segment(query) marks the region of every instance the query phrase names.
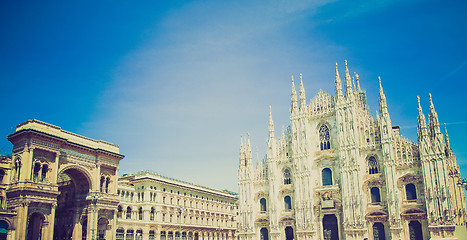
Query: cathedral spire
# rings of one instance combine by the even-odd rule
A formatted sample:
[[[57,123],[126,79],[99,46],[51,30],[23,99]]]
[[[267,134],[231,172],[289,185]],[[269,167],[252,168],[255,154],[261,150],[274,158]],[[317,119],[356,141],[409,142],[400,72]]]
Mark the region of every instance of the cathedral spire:
[[[419,142],[423,139],[427,137],[427,129],[425,116],[424,116],[420,102],[420,98],[421,97],[417,96],[418,104],[418,115],[417,120],[418,118],[418,134]]]
[[[430,106],[429,121],[429,131],[431,132],[431,136],[433,137],[437,134],[441,134],[437,112],[435,110],[434,103],[433,105],[432,96],[430,92],[429,95]]]
[[[444,123],[445,137],[446,153],[447,156],[452,156],[453,154],[453,152],[450,145],[450,142],[446,126],[446,123]]]
[[[383,89],[380,76],[378,77],[379,83],[379,93],[380,111],[383,115],[387,113],[388,113],[387,108],[387,104],[385,95]]]
[[[272,113],[271,106],[269,106],[270,113],[269,114],[269,139],[274,138],[274,123],[272,117]]]
[[[246,166],[246,160],[245,151],[243,137],[242,135],[240,136],[241,138],[240,155],[240,167]]]
[[[302,79],[302,75],[300,72],[300,87],[299,91],[300,105],[300,110],[306,110],[306,100],[305,91]]]
[[[345,60],[345,82],[346,92],[346,96],[347,98],[351,96],[352,90],[352,86],[351,79],[348,68],[347,64],[347,60]]]
[[[292,74],[292,89],[291,96],[292,106],[291,113],[297,113],[298,110],[297,95],[295,88],[294,79]]]
[[[429,121],[429,125],[428,127],[430,136],[432,139],[433,143],[438,151],[438,153],[443,150],[441,149],[440,149],[444,143],[443,135],[441,132],[438,116],[433,103],[431,93],[429,94],[430,106]]]
[[[336,97],[343,96],[342,87],[341,79],[340,78],[338,68],[338,64],[336,61],[336,74],[335,83]]]

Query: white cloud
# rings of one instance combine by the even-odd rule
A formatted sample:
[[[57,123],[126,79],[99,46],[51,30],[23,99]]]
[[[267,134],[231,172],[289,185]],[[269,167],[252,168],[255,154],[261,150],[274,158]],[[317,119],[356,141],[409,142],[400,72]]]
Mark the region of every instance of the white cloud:
[[[259,147],[260,157],[264,155],[268,116],[268,106],[272,104],[276,125],[276,133],[280,133],[281,125],[287,125],[290,94],[290,71],[312,72],[319,75],[321,63],[305,60],[311,47],[318,54],[325,49],[333,51],[333,47],[323,45],[293,46],[288,42],[293,41],[287,33],[288,15],[276,16],[282,8],[263,8],[259,5],[211,5],[206,9],[201,5],[193,4],[175,12],[163,22],[153,39],[126,57],[115,74],[115,82],[101,98],[99,111],[91,121],[84,126],[88,132],[120,145],[121,152],[127,156],[121,163],[121,173],[150,169],[165,175],[216,188],[237,189],[238,154],[240,134],[252,132],[252,144]],[[286,9],[290,15],[317,5],[304,5],[296,1],[297,5]],[[330,86],[330,84],[310,82],[317,90],[321,85]],[[316,67],[310,70],[311,63]],[[315,59],[323,59],[315,55]]]

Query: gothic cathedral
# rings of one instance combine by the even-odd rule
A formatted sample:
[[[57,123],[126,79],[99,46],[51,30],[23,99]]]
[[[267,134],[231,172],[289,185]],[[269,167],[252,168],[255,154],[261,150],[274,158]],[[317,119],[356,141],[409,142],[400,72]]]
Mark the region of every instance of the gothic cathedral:
[[[443,136],[430,93],[430,110],[427,123],[418,98],[418,145],[401,136],[399,127],[392,125],[380,78],[379,83],[379,112],[374,119],[368,111],[365,91],[361,91],[358,74],[352,79],[345,63],[345,96],[336,63],[335,98],[321,90],[307,105],[301,74],[298,98],[292,76],[290,125],[282,134],[280,138],[276,138],[271,112],[269,118],[269,133],[267,154],[263,161],[257,160],[256,167],[253,166],[250,139],[242,139],[240,151],[239,181],[239,240],[259,239],[264,240],[295,239],[345,240],[379,239],[456,239],[454,233],[456,228],[465,227],[467,219],[463,189],[459,184],[461,180],[456,158],[451,149],[447,132]]]

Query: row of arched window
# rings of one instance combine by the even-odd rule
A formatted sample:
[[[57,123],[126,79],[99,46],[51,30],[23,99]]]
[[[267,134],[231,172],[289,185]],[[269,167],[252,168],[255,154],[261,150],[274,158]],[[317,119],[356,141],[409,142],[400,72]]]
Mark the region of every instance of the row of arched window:
[[[422,240],[423,238],[422,226],[420,222],[415,220],[411,220],[408,225],[409,229],[409,239],[412,240]],[[384,224],[381,222],[375,222],[373,225],[373,239],[376,240],[386,240],[386,233]]]
[[[322,171],[322,185],[325,186],[329,185],[333,185],[332,172],[333,171],[329,168],[324,168]],[[286,168],[283,173],[283,181],[285,185],[291,184],[292,183],[290,170]]]
[[[405,186],[406,200],[416,200],[417,198],[416,188],[414,184],[410,183],[406,185]],[[372,187],[370,190],[370,197],[371,203],[380,203],[381,201],[381,199],[380,188],[376,187]]]
[[[161,222],[165,222],[180,223],[178,222],[189,224],[202,224],[209,225],[222,226],[226,226],[234,221],[234,217],[229,217],[226,215],[220,217],[195,217],[191,216],[183,215],[183,219],[178,219],[181,215],[173,214],[167,214],[163,213],[161,217]],[[139,207],[137,211],[132,211],[132,209],[129,205],[124,213],[122,206],[118,206],[117,213],[117,218],[122,218],[130,220],[143,220],[144,216],[143,215],[143,208]],[[149,215],[149,221],[156,221],[156,210],[152,206]]]
[[[287,212],[288,211],[292,210],[292,200],[290,196],[285,196],[284,199],[284,208]],[[260,212],[266,212],[267,210],[267,202],[266,198],[261,198],[260,201]]]
[[[227,212],[231,212],[234,210],[234,206],[223,201],[211,199],[209,202],[207,197],[204,201],[204,197],[196,199],[183,198],[173,197],[172,198],[170,194],[168,195],[166,194],[162,196],[161,202],[164,204],[168,204],[180,206],[193,208],[197,208],[207,210]],[[121,201],[129,201],[133,202],[135,200],[139,202],[145,201],[145,196],[144,192],[140,192],[134,193],[129,191],[119,190],[117,192],[120,197]],[[156,202],[156,192],[149,192],[149,197],[151,202]]]

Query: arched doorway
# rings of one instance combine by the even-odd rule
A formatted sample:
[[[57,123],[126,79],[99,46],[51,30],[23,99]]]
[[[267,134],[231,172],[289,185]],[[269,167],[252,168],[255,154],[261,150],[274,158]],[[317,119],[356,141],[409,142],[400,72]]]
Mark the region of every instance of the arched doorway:
[[[2,220],[0,222],[0,240],[6,240],[7,238],[9,225],[6,221]]]
[[[323,220],[323,239],[326,240],[337,240],[339,239],[338,224],[336,216],[333,214],[331,215],[324,215]]]
[[[410,240],[423,240],[423,238],[422,227],[419,221],[410,221],[409,226],[409,234]]]
[[[42,232],[43,224],[45,219],[44,215],[36,212],[30,215],[28,220],[27,235],[27,239],[30,240],[41,240],[42,238]]]
[[[76,168],[68,168],[60,173],[58,176],[57,183],[60,194],[57,199],[57,206],[55,216],[54,239],[76,239],[81,235],[81,239],[86,239],[88,222],[80,220],[84,214],[84,210],[87,206],[87,202],[86,198],[88,195],[91,184],[87,175],[83,170]],[[74,234],[79,236],[73,236]]]
[[[289,226],[285,228],[285,232],[286,240],[293,240],[294,238],[293,228]]]

